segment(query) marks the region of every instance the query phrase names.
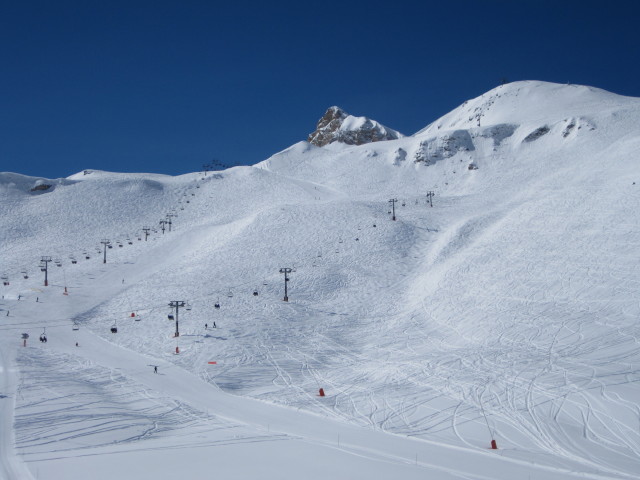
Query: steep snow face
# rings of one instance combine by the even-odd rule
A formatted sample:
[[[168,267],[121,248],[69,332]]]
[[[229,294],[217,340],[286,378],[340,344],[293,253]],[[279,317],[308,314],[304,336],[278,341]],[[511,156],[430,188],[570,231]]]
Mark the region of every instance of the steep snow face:
[[[93,467],[98,461],[105,478],[122,477],[116,469],[146,454],[145,471],[155,478],[167,478],[161,467],[167,449],[153,450],[155,445],[209,448],[232,438],[264,438],[276,432],[314,446],[306,452],[289,440],[271,448],[310,466],[319,458],[343,462],[324,447],[335,449],[336,432],[363,463],[357,474],[335,478],[391,478],[378,470],[383,463],[400,478],[416,478],[394,466],[412,464],[434,478],[636,478],[640,453],[638,372],[640,236],[639,101],[584,87],[518,81],[473,100],[413,136],[356,146],[336,142],[320,147],[303,141],[254,166],[176,177],[95,172],[59,182],[7,174],[0,178],[0,272],[11,284],[2,286],[0,356],[18,358],[20,395],[15,395],[17,448],[40,478],[53,478],[64,450],[64,466]],[[167,317],[170,300],[188,300],[193,309],[180,311],[180,338],[171,337],[178,324]],[[285,460],[277,473],[260,471],[260,464],[245,477],[301,478]],[[14,356],[22,331],[37,337],[45,326],[49,344],[30,346]],[[60,268],[50,263],[48,288],[37,264],[45,254],[62,260]],[[197,468],[194,457],[170,456],[176,472]],[[126,240],[107,251],[108,263],[102,264],[102,239]],[[113,428],[96,430],[92,420],[113,414]],[[28,193],[39,180],[57,185],[46,193]],[[250,470],[245,444],[231,457]],[[158,223],[173,211],[173,230],[163,234]],[[361,426],[363,435],[345,434],[336,425]],[[468,110],[473,102],[484,112],[479,126]],[[283,267],[292,267],[285,303]],[[488,453],[490,437],[498,440],[499,456]],[[143,226],[151,227],[148,242],[141,233]],[[0,445],[4,452],[10,435],[2,435]],[[154,375],[149,365],[160,365],[160,375]],[[279,415],[266,402],[284,407]]]
[[[563,122],[589,124],[589,115],[594,114],[603,117],[629,108],[636,109],[640,103],[640,99],[620,96],[597,88],[579,85],[565,85],[536,81],[519,81],[500,86],[474,99],[469,100],[420,131],[415,134],[416,137],[434,135],[440,130],[468,129],[505,124],[533,126],[537,128],[546,125],[553,125]]]
[[[318,122],[316,130],[309,135],[307,141],[317,146],[324,146],[334,142],[338,142],[350,145],[359,145],[386,140],[391,140],[403,137],[402,134],[365,117],[355,117],[348,114],[338,107],[334,106],[328,109]]]

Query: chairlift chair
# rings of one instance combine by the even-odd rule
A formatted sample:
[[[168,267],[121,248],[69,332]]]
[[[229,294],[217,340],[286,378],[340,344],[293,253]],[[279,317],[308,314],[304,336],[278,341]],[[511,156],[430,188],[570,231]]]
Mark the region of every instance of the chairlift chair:
[[[254,289],[253,294],[253,296],[258,296],[259,294],[258,290],[256,289],[258,288]]]
[[[229,298],[233,297],[233,292],[230,290],[227,295]]]
[[[218,301],[214,304],[214,308],[216,309],[220,309],[220,303],[218,298]]]
[[[117,328],[115,325],[110,328],[111,333],[115,334],[116,332],[117,334]]]
[[[174,320],[175,318],[173,314],[168,314],[168,320]]]
[[[75,320],[73,323],[72,329],[73,331],[77,331],[79,330],[79,326],[77,322]]]

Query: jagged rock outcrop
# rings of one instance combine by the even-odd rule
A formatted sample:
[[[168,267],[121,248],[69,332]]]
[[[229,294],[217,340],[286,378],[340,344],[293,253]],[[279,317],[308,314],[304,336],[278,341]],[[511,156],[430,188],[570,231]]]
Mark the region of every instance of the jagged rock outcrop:
[[[397,139],[404,136],[400,133],[382,125],[377,122],[366,117],[355,117],[347,113],[338,107],[334,106],[328,109],[318,122],[316,130],[308,136],[308,142],[320,147],[334,142],[338,142],[350,145],[360,145],[380,141]]]

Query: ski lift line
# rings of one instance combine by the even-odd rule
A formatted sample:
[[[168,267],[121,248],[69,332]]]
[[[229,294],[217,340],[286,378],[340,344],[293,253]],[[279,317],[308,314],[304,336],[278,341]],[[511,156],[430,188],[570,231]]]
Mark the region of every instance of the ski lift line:
[[[196,300],[205,299],[218,294],[220,293],[219,291],[215,291],[215,292],[201,296],[195,298],[194,300]],[[234,286],[231,288],[236,288],[245,286],[255,282],[248,281],[250,282],[245,282]],[[130,308],[130,310],[138,310],[145,309],[145,308]],[[151,307],[146,307],[147,310],[148,309],[153,309],[158,307],[153,306]],[[378,250],[383,252],[383,249]],[[130,299],[129,302],[130,304]]]
[[[161,308],[165,306],[155,305],[138,308],[134,308],[128,296],[127,295],[127,299],[130,307],[129,311],[148,310],[153,310],[157,308]],[[211,293],[207,294],[194,298],[195,301],[209,298],[215,296],[220,296],[221,291],[214,291]],[[231,289],[238,289],[254,283],[253,281],[248,281],[232,286]],[[310,260],[312,263],[315,257]],[[118,313],[124,313],[124,309],[122,312],[115,312]],[[52,286],[59,286],[61,285],[56,285],[52,284]],[[379,251],[383,251],[382,249]],[[125,295],[126,297],[126,290]]]

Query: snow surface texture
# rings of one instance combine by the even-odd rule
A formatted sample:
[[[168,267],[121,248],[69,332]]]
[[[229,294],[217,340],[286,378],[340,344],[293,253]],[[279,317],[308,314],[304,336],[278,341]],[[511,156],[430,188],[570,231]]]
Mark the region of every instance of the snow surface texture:
[[[411,137],[359,146],[297,144],[255,166],[175,177],[90,171],[60,181],[0,173],[1,256],[0,356],[0,478],[75,479],[150,478],[376,478],[501,479],[638,478],[640,471],[640,327],[639,136],[640,101],[587,87],[536,82],[509,83],[468,102]],[[185,300],[190,306],[179,309],[179,338],[167,303]],[[161,232],[157,223],[172,211],[172,231]],[[41,256],[50,256],[47,288],[39,264]],[[283,267],[292,269],[285,303]],[[113,242],[103,265],[102,238]],[[388,215],[394,198],[396,222]],[[147,241],[141,227],[152,227]],[[31,335],[24,348],[21,333]]]

